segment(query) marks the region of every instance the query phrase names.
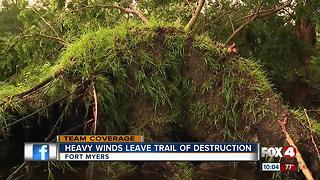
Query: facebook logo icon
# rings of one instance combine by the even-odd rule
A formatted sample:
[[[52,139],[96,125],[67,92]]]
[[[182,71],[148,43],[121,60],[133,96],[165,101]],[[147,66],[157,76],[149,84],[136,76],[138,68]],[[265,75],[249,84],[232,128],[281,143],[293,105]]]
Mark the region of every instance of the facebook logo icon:
[[[49,160],[49,145],[47,144],[33,144],[33,160],[36,160],[45,161]]]
[[[42,143],[44,142],[32,143],[26,142],[24,148],[24,160],[27,161],[53,161],[57,160],[57,143]]]

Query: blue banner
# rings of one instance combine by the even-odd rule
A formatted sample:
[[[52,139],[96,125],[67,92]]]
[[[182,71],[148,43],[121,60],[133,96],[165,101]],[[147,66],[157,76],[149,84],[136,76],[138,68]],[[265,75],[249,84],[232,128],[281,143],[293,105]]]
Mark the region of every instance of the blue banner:
[[[190,142],[168,143],[141,142],[136,143],[134,142],[132,143],[59,143],[59,152],[62,153],[82,152],[84,153],[107,152],[115,152],[138,153],[136,152],[146,153],[150,152],[151,153],[159,152],[164,153],[180,152],[193,153],[208,153],[212,152],[217,153],[257,153],[259,148],[259,143],[234,142],[223,142],[219,143],[213,142]]]

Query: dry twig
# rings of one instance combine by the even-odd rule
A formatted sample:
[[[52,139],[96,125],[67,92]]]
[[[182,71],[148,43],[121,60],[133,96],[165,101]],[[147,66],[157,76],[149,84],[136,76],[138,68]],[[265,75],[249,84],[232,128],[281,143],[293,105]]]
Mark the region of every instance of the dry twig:
[[[311,172],[308,168],[299,151],[294,142],[288,133],[285,126],[287,122],[287,117],[284,117],[282,121],[280,120],[278,120],[279,126],[280,124],[281,129],[284,134],[286,138],[287,143],[295,148],[297,152],[296,153],[296,158],[298,162],[303,173],[307,180],[314,180],[313,176],[312,176]]]

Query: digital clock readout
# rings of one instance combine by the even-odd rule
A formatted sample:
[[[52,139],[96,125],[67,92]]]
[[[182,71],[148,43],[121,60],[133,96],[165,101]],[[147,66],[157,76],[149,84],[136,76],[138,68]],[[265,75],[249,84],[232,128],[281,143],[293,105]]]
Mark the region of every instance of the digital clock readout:
[[[262,163],[261,166],[261,170],[264,171],[280,171],[280,163]]]

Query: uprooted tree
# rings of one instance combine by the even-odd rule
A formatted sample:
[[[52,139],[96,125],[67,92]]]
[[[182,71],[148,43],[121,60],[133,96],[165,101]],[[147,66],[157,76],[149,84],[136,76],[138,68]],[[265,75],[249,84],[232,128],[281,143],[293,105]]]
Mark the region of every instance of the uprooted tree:
[[[119,25],[115,28],[107,28],[88,33],[72,43],[68,43],[58,36],[46,36],[58,44],[53,49],[65,48],[55,61],[34,65],[30,65],[16,75],[15,79],[7,81],[0,86],[0,112],[1,132],[10,140],[6,135],[18,130],[23,130],[23,136],[28,140],[53,141],[56,134],[142,134],[147,141],[247,141],[259,142],[265,146],[282,146],[288,143],[294,143],[306,163],[303,173],[307,178],[318,177],[320,167],[318,155],[320,124],[301,111],[289,110],[282,102],[280,96],[273,92],[272,86],[261,67],[251,59],[245,59],[229,51],[226,45],[212,40],[208,35],[195,35],[190,32],[201,10],[204,1],[200,1],[196,11],[186,27],[178,25],[151,22],[138,10],[133,7],[124,8],[117,5],[104,6],[107,8],[116,8],[126,13],[133,13],[147,24],[143,25],[133,21]],[[132,163],[98,163],[89,165],[89,171],[98,171],[96,167],[109,169],[107,171],[97,172],[110,176],[128,173],[135,169],[150,170],[167,170],[157,175],[166,178],[191,178],[201,173],[201,167],[215,167],[216,163],[148,163],[142,166]],[[32,164],[24,163],[27,168],[19,168],[10,178],[21,175],[24,169],[29,169]],[[290,177],[300,176],[303,174],[286,174]],[[65,165],[58,163],[53,166],[65,168]],[[253,17],[258,18],[259,5]],[[247,166],[255,167],[254,163]],[[31,35],[44,36],[43,34]]]

